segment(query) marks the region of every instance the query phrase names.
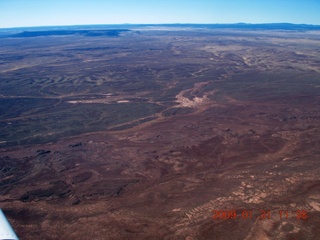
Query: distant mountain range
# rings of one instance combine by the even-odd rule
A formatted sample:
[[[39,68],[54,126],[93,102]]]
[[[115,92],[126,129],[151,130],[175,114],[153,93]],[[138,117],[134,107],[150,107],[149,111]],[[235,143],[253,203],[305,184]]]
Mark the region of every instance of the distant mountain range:
[[[186,24],[186,26],[195,27],[214,28],[241,29],[256,29],[275,30],[320,30],[320,25],[299,24],[283,23],[271,23],[257,24],[241,23],[237,23],[235,24]]]
[[[0,37],[11,37],[15,38],[28,37],[51,36],[79,35],[91,37],[94,36],[112,36],[116,37],[120,35],[120,33],[130,31],[131,29],[153,27],[180,28],[189,28],[222,29],[254,30],[274,30],[297,31],[309,31],[320,30],[320,25],[299,24],[283,23],[250,24],[246,23],[238,23],[234,24],[130,24],[108,25],[89,25],[67,26],[59,26],[37,27],[10,28],[4,29],[0,29]]]

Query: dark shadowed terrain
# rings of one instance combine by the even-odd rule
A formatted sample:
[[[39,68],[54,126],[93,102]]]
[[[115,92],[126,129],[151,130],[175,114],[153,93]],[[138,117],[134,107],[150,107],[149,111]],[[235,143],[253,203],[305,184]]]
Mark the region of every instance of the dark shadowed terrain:
[[[3,29],[0,34],[0,205],[20,239],[180,239],[191,240],[210,239],[237,240],[320,239],[320,26],[280,24],[262,25],[237,24],[233,25],[157,25],[87,26],[61,28]]]

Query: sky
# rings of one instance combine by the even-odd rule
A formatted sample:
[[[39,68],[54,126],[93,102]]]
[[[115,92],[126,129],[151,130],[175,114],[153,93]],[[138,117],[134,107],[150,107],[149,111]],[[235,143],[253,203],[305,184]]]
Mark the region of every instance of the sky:
[[[49,26],[72,25],[95,24],[121,24],[126,23],[137,24],[178,23],[237,23],[241,22],[248,23],[294,23],[315,24],[320,25],[320,0],[0,0],[0,28],[35,26]]]

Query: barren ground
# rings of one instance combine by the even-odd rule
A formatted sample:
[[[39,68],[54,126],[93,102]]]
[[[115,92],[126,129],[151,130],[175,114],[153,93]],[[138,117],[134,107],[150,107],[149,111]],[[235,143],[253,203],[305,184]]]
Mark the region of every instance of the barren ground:
[[[171,31],[146,29],[136,33],[126,33],[116,38],[94,37],[56,37],[9,39],[0,39],[0,49],[6,57],[0,66],[2,111],[1,118],[2,129],[0,155],[0,205],[21,239],[231,239],[255,240],[260,239],[320,239],[320,108],[320,35],[316,32],[309,32],[234,30],[181,30]],[[237,211],[236,219],[214,219],[215,211]]]

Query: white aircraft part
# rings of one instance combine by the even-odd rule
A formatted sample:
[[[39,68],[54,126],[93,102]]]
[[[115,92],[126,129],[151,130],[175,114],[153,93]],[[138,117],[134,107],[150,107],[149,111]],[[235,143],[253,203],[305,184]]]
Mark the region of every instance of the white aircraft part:
[[[1,209],[0,210],[0,240],[19,240],[19,239],[15,233],[7,219],[3,213]]]

